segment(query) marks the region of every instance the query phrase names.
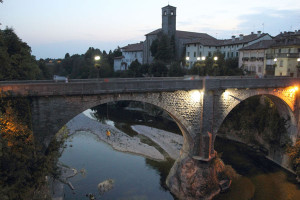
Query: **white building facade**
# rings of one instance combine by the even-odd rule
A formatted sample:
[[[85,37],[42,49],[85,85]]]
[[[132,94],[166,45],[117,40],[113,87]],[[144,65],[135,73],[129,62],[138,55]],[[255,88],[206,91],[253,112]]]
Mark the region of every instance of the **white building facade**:
[[[245,35],[245,37],[242,33],[237,39],[234,35],[231,39],[225,40],[220,40],[214,39],[208,40],[200,38],[198,39],[193,39],[187,42],[186,43],[186,52],[187,64],[190,68],[194,63],[198,61],[203,57],[212,57],[215,52],[218,51],[224,55],[225,59],[231,58],[235,58],[239,57],[239,49],[264,40],[272,40],[272,37],[268,34],[262,34],[259,30],[256,35],[253,32],[249,35]]]
[[[141,43],[131,44],[130,44],[122,48],[121,47],[122,56],[114,58],[114,71],[122,71],[127,70],[131,63],[137,60],[138,62],[142,64],[143,62],[143,42],[139,42]]]

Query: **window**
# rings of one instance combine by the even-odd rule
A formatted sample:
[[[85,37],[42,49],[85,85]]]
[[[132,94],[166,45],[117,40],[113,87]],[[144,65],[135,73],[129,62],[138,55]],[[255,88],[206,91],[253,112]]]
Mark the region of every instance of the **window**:
[[[262,67],[260,65],[258,68],[258,72],[261,73],[262,71]]]
[[[187,52],[187,56],[189,57],[190,56],[190,52]]]
[[[194,52],[194,57],[196,57],[196,52]]]
[[[231,56],[232,58],[234,54],[232,53],[234,52],[231,52]]]
[[[212,46],[209,46],[209,50],[211,47]]]
[[[282,76],[282,72],[280,72],[280,76]]]
[[[238,57],[238,52],[236,52],[236,57]]]
[[[227,58],[229,58],[229,52],[227,52]]]
[[[200,57],[202,57],[202,53],[200,51]]]
[[[281,53],[281,49],[279,49],[279,53]]]
[[[165,17],[167,14],[167,12],[165,10],[164,13]]]
[[[193,45],[196,47],[196,44]]]
[[[211,57],[211,52],[209,51],[208,53],[208,57]]]
[[[174,15],[174,13],[175,12],[171,11],[171,15]]]
[[[283,60],[281,60],[280,63],[280,67],[283,67]]]
[[[190,46],[188,45],[187,45],[188,47]]]

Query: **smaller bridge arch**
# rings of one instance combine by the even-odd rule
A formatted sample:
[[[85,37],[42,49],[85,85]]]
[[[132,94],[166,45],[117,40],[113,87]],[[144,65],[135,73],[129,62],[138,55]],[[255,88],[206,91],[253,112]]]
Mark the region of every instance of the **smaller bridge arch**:
[[[261,96],[263,95],[268,97],[275,105],[278,110],[280,115],[286,119],[290,119],[289,135],[294,143],[297,138],[297,122],[295,113],[296,105],[296,95],[297,91],[294,87],[290,86],[291,87],[279,88],[274,88],[252,89],[245,89],[239,90],[235,89],[231,89],[220,91],[215,95],[216,99],[215,98],[217,108],[214,116],[215,120],[213,130],[215,136],[221,125],[230,112],[241,102],[246,100],[251,97],[257,96]]]

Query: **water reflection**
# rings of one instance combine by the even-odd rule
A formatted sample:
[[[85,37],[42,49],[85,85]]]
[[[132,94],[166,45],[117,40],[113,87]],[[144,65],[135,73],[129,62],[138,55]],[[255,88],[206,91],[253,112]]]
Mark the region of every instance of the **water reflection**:
[[[173,198],[171,194],[160,186],[161,178],[161,172],[154,170],[147,162],[152,162],[140,156],[132,155],[125,153],[114,151],[111,147],[97,139],[97,137],[90,133],[86,132],[82,132],[74,135],[67,143],[69,147],[65,149],[60,161],[67,165],[80,169],[84,168],[87,172],[85,177],[78,175],[70,179],[73,185],[76,189],[74,194],[69,188],[65,188],[66,199],[84,199],[86,194],[89,193],[97,194],[96,197],[100,199],[97,189],[97,185],[101,182],[108,179],[115,179],[115,185],[113,189],[105,194],[104,195],[105,199],[164,199],[168,200]]]

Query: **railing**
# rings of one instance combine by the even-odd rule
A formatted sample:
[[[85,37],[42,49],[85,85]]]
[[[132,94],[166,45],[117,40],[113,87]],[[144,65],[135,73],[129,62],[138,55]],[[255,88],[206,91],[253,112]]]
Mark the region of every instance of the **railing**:
[[[281,58],[298,58],[300,57],[300,53],[279,53],[275,54],[266,54],[266,58],[268,59]]]

